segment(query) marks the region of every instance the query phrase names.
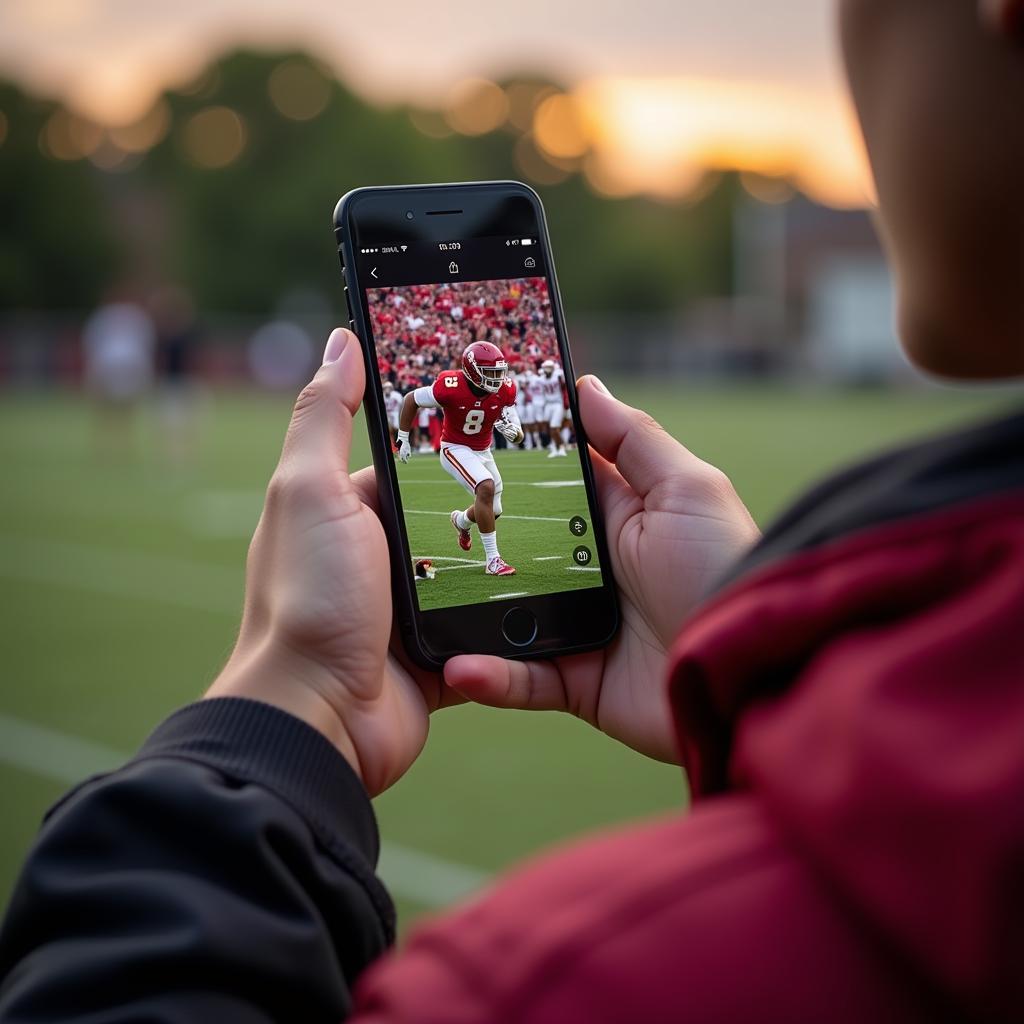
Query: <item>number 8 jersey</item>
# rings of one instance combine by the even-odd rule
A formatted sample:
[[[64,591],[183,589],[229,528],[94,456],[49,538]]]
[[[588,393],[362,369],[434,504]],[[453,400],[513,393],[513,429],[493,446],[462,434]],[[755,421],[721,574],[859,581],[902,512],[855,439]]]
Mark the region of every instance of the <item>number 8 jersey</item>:
[[[416,405],[439,407],[444,413],[441,441],[445,443],[467,446],[476,451],[486,451],[491,447],[494,425],[507,407],[514,407],[516,395],[516,384],[507,378],[496,393],[476,394],[462,370],[450,370],[439,375],[432,387],[416,389]]]

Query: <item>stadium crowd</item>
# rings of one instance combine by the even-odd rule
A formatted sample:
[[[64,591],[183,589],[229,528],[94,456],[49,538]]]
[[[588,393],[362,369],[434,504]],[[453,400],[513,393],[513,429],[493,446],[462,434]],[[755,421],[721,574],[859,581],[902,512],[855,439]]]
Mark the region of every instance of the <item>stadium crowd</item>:
[[[459,366],[464,349],[475,341],[488,341],[500,347],[516,380],[522,382],[522,375],[535,373],[544,360],[558,360],[558,349],[547,282],[543,277],[470,282],[458,281],[368,290],[368,305],[378,356],[378,368],[382,383],[390,383],[399,395],[421,386],[431,385],[441,372]],[[437,447],[433,410],[423,410],[414,439],[420,447]]]
[[[403,392],[432,382],[439,372],[458,366],[463,350],[474,341],[489,341],[501,348],[515,374],[528,368],[536,370],[544,359],[557,358],[557,346],[546,279],[538,278],[476,282],[456,282],[370,290],[368,299],[377,348],[379,375]]]

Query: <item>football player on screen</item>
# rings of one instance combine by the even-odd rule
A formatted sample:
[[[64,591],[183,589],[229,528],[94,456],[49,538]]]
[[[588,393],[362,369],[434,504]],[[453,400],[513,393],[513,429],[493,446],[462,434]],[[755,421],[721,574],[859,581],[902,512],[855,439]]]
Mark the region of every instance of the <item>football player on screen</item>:
[[[440,459],[443,469],[473,496],[473,504],[468,509],[451,511],[451,523],[457,534],[460,547],[467,552],[472,548],[471,525],[476,523],[485,554],[485,574],[500,576],[513,575],[517,571],[501,558],[497,547],[496,522],[502,512],[502,480],[490,448],[494,430],[498,430],[511,444],[521,444],[524,434],[515,408],[516,384],[509,375],[508,365],[501,350],[489,342],[480,341],[469,345],[463,352],[461,369],[448,370],[439,375],[432,386],[420,387],[406,395],[402,407],[398,435],[400,460],[406,464],[412,454],[408,433],[419,408],[440,408],[444,415],[441,439]]]
[[[535,390],[540,395],[543,406],[543,415],[542,422],[549,426],[549,458],[566,456],[566,438],[562,432],[566,414],[564,399],[564,375],[560,367],[550,358],[541,363],[541,372],[536,379]]]

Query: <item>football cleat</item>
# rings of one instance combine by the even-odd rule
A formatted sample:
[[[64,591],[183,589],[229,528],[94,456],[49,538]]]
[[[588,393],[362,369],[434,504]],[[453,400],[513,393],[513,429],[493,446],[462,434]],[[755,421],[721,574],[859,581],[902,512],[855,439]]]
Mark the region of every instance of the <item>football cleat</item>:
[[[508,564],[499,556],[490,560],[486,565],[485,572],[488,575],[501,576],[510,576],[516,574],[516,569]]]
[[[567,454],[565,450],[555,450],[548,453],[548,458],[565,457]]]
[[[459,514],[459,510],[451,511],[450,520],[452,525],[458,535],[458,541],[460,548],[465,551],[470,551],[472,547],[472,538],[469,530],[465,530],[458,526],[457,517]]]

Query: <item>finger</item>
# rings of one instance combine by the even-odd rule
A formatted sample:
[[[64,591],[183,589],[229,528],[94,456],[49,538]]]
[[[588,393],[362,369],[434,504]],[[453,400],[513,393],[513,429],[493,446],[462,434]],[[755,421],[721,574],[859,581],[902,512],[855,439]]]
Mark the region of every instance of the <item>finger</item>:
[[[377,484],[373,467],[367,467],[352,474],[350,479],[362,503],[376,513],[379,513],[379,506]]]
[[[614,465],[618,472],[641,497],[645,497],[655,485],[670,475],[704,465],[701,461],[673,438],[647,414],[615,399],[597,377],[587,375],[578,382],[578,394],[581,417],[590,445],[606,460]]]
[[[341,471],[346,473],[351,442],[353,417],[362,399],[365,385],[363,358],[359,342],[355,335],[347,329],[337,328],[331,334],[326,345],[323,364],[297,399],[284,444],[281,463],[297,463],[313,472]]]
[[[547,661],[522,662],[481,655],[462,655],[451,659],[444,665],[444,679],[446,684],[466,698],[476,703],[499,708],[530,710],[568,710],[568,698],[561,675],[554,663]]]

